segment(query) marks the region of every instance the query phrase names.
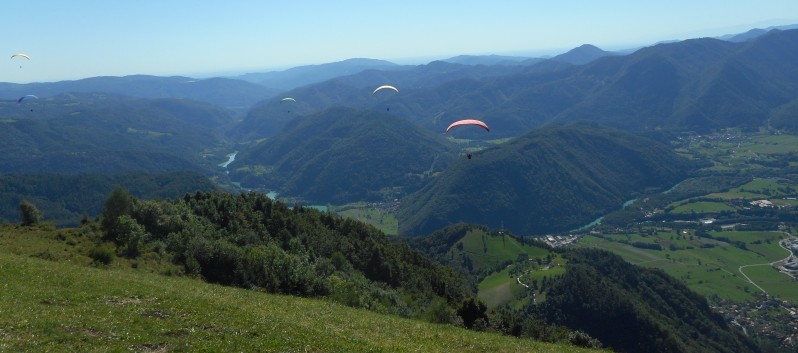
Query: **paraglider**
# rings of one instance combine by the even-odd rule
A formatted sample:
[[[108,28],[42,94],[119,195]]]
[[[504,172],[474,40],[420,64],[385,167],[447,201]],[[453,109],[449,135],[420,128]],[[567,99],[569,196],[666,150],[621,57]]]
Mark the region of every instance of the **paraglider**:
[[[17,103],[21,103],[23,100],[28,99],[35,98],[33,99],[37,99],[39,98],[35,95],[29,94],[31,95],[27,95],[20,97],[17,101]]]
[[[483,128],[487,131],[489,132],[490,128],[483,122],[479,120],[473,119],[463,119],[465,120],[461,120],[454,122],[447,127],[446,132],[447,133],[454,128],[458,126],[469,125],[474,125],[479,126]]]
[[[389,89],[393,90],[398,93],[399,91],[396,87],[389,85],[384,85],[377,87],[372,93],[372,95],[381,90],[385,89]]]
[[[465,119],[456,121],[448,126],[445,133],[447,133],[454,128],[460,126],[469,125],[473,125],[478,126],[484,129],[489,132],[490,130],[487,124],[479,120],[473,119]],[[468,152],[465,156],[470,160],[472,157],[472,153]]]
[[[372,92],[372,96],[373,95],[379,91],[381,90],[388,89],[392,90],[398,93],[399,91],[396,87],[389,85],[383,85],[378,87]],[[387,111],[391,110],[389,109],[391,108],[386,108]]]
[[[22,53],[16,53],[18,54],[13,54],[10,59],[12,59],[12,61],[15,57],[19,57],[24,58],[28,60],[30,60],[30,56],[26,54]],[[22,68],[22,65],[20,65],[20,68]]]
[[[280,100],[280,102],[281,104],[285,102],[296,102],[295,98],[287,97]],[[291,112],[290,109],[286,111],[289,113]]]
[[[35,95],[34,95],[31,94],[20,97],[17,101],[18,105],[19,104],[23,102],[23,100],[30,99],[37,99],[39,98]],[[33,110],[31,107],[30,111],[32,112]]]

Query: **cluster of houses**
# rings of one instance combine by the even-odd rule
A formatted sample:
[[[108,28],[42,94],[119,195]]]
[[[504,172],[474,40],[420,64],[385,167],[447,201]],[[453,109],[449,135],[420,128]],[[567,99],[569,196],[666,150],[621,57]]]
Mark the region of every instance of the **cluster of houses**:
[[[788,301],[779,301],[763,297],[761,301],[740,303],[729,305],[724,305],[712,308],[725,317],[727,321],[741,328],[748,336],[755,332],[775,339],[781,342],[782,347],[798,347],[798,308]],[[780,320],[774,320],[772,316],[764,313],[772,310],[779,315]]]
[[[561,247],[576,243],[576,242],[580,237],[579,235],[568,234],[570,235],[548,235],[540,239],[547,244],[552,247]]]
[[[780,242],[780,244],[782,247],[791,251],[791,255],[786,259],[782,262],[776,264],[780,271],[789,275],[794,279],[798,279],[798,257],[794,254],[798,253],[798,238],[792,238],[785,239]]]
[[[750,205],[762,208],[771,208],[775,206],[773,202],[770,201],[765,199],[760,199],[762,200],[756,200],[752,201],[749,203]]]

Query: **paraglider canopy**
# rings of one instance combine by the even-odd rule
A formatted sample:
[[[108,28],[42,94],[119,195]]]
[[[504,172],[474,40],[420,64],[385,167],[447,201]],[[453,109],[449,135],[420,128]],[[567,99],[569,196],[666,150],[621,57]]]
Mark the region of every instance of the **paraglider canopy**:
[[[20,53],[16,53],[18,54],[13,54],[10,59],[12,60],[16,57],[20,57],[24,58],[28,60],[30,60],[30,56],[26,55],[28,54]],[[20,65],[20,68],[22,68],[22,65]]]
[[[465,120],[461,120],[454,122],[447,127],[446,132],[447,133],[452,129],[458,126],[467,125],[475,125],[479,126],[483,128],[487,131],[489,132],[490,128],[483,122],[479,120],[473,119],[463,119]]]
[[[371,93],[374,94],[379,91],[385,89],[389,89],[393,90],[398,93],[399,91],[396,87],[389,85],[383,85],[378,87]]]
[[[37,99],[39,98],[35,95],[27,95],[20,97],[17,102],[17,103],[21,103],[23,100],[28,99],[35,98],[33,99]]]
[[[287,97],[280,100],[281,103],[287,101],[289,101],[296,102],[295,98]]]

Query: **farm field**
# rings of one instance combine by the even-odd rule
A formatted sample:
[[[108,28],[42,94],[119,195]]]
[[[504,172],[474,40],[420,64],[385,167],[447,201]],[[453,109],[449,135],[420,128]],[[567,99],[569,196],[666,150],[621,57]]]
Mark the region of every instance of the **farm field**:
[[[789,253],[778,245],[778,240],[785,236],[782,232],[730,231],[709,233],[713,238],[698,237],[691,232],[679,234],[660,231],[656,235],[628,234],[611,234],[599,236],[586,236],[579,242],[579,246],[599,248],[614,252],[630,262],[642,266],[660,268],[671,275],[684,281],[687,285],[703,295],[736,301],[753,300],[760,290],[746,280],[739,271],[741,266],[766,264],[763,266],[755,266],[744,268],[745,273],[756,283],[769,293],[785,300],[798,301],[798,286],[792,278],[778,272],[767,264],[787,257]],[[660,244],[661,250],[644,248],[640,241],[635,243],[635,239],[646,239],[649,244]]]

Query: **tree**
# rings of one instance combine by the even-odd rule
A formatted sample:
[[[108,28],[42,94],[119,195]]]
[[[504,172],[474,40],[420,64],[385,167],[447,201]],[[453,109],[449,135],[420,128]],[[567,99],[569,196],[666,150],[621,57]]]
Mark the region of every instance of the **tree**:
[[[135,199],[122,187],[120,186],[115,188],[106,200],[104,206],[102,213],[102,220],[101,224],[103,228],[111,238],[115,239],[118,226],[119,226],[119,217],[123,215],[130,215],[132,212]]]
[[[486,328],[489,324],[487,313],[487,307],[485,303],[476,298],[471,297],[464,300],[461,304],[460,308],[457,309],[457,313],[462,319],[465,327],[470,328],[475,325],[478,319],[484,320],[479,324],[485,324]]]
[[[22,200],[20,204],[21,224],[23,226],[29,226],[38,224],[42,217],[42,214],[36,206],[32,203],[26,200]]]
[[[116,241],[121,245],[120,250],[123,255],[133,258],[137,257],[141,254],[141,249],[144,245],[147,235],[145,228],[139,224],[136,220],[127,215],[122,215],[117,218],[118,223],[116,227],[114,236]]]

